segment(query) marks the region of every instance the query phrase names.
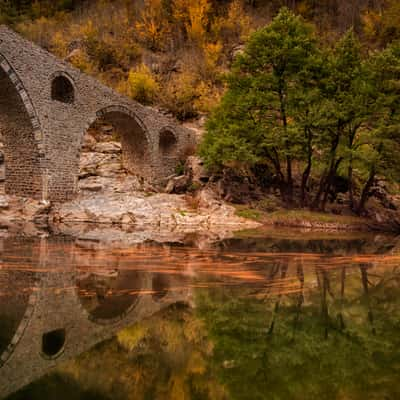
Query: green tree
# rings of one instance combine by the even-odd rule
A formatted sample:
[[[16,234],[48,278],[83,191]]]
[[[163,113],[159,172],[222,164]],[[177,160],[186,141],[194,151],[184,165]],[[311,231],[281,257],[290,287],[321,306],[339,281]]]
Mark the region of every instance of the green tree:
[[[368,62],[369,74],[370,106],[370,112],[361,127],[361,131],[358,140],[358,156],[364,170],[364,182],[362,187],[359,201],[356,208],[357,214],[362,214],[365,210],[366,203],[371,194],[371,188],[377,175],[396,183],[400,178],[400,167],[397,161],[400,149],[400,46],[396,43],[381,52],[377,52]]]
[[[232,72],[228,77],[228,90],[220,106],[210,118],[201,151],[207,165],[222,166],[237,161],[250,165],[259,162],[268,162],[273,168],[280,183],[282,197],[290,204],[293,199],[293,160],[303,144],[304,138],[299,132],[299,128],[294,122],[294,115],[298,107],[298,90],[301,85],[301,76],[313,58],[317,50],[312,28],[284,7],[271,24],[253,34],[250,39],[243,55],[239,56],[234,64]]]

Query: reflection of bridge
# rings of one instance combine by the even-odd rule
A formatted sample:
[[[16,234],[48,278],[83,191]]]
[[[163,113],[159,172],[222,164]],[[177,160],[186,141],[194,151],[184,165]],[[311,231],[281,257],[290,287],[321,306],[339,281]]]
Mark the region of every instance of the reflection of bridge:
[[[80,151],[84,135],[88,128],[99,119],[104,120],[113,125],[121,136],[124,164],[127,169],[142,177],[154,180],[170,175],[178,162],[193,145],[193,136],[191,131],[178,126],[172,121],[154,110],[143,106],[120,95],[45,51],[22,38],[4,26],[0,26],[0,131],[3,135],[6,170],[6,192],[27,197],[60,201],[69,199],[76,193]]]
[[[65,243],[62,255],[59,246],[54,252],[46,243],[36,246],[35,254],[26,255],[22,249],[23,256],[28,258],[29,271],[10,269],[0,270],[0,329],[13,325],[13,330],[0,333],[0,398],[4,398],[28,384],[40,378],[59,363],[72,358],[88,350],[98,343],[110,338],[123,328],[146,318],[174,303],[189,301],[190,295],[186,289],[179,289],[182,285],[182,278],[147,272],[120,270],[110,265],[105,269],[82,272],[63,264],[71,257],[71,265],[86,261],[73,252],[73,244]],[[15,283],[15,278],[26,284],[18,288],[18,292],[11,292]],[[7,325],[7,321],[17,317],[18,321]]]

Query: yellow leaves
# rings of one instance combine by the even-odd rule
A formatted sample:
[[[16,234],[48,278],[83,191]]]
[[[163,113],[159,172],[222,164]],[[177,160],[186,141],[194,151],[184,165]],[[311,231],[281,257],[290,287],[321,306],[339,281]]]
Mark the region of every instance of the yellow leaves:
[[[296,6],[296,10],[300,15],[305,16],[306,16],[312,11],[311,6],[308,2],[309,1],[300,1]]]
[[[67,56],[68,50],[68,44],[64,36],[61,32],[56,32],[52,40],[52,49],[55,54],[59,57],[63,58]]]
[[[194,2],[190,1],[188,8],[188,14],[189,20],[186,25],[186,28],[189,38],[195,42],[200,43],[205,42],[206,30],[208,22],[208,14],[210,10],[211,6],[209,0],[198,0]]]
[[[186,384],[183,376],[177,375],[173,375],[170,380],[170,392],[168,398],[171,400],[184,400],[189,398],[186,394],[187,390],[187,384]]]
[[[230,42],[245,41],[248,37],[251,32],[251,19],[246,13],[243,6],[243,2],[240,0],[235,0],[231,2],[227,11],[227,15],[225,15],[217,19],[214,23],[212,29],[217,37],[226,41]]]
[[[127,95],[131,97],[131,98],[144,104],[149,104],[153,102],[156,96],[159,89],[159,86],[157,82],[148,67],[142,64],[135,69],[130,71],[128,77],[126,89]]]
[[[204,81],[200,81],[196,88],[197,96],[194,102],[194,105],[197,110],[204,113],[208,113],[219,103],[221,95],[216,89],[211,82]]]
[[[95,69],[88,56],[84,50],[80,49],[75,49],[70,55],[68,59],[69,62],[74,66],[79,69],[83,72],[88,73],[92,73],[96,70]]]
[[[133,326],[124,329],[117,334],[117,339],[120,345],[130,352],[135,348],[140,341],[144,338],[147,333],[147,329],[143,324],[137,324]]]
[[[201,353],[197,351],[193,351],[190,357],[188,362],[187,371],[189,374],[200,375],[204,374],[206,371],[207,366],[205,361],[204,358]]]
[[[160,50],[165,40],[165,36],[169,33],[169,27],[167,22],[164,18],[163,7],[162,0],[145,0],[145,4],[140,16],[140,20],[136,22],[135,27],[141,41],[154,50]]]
[[[51,33],[55,28],[58,23],[54,20],[50,20],[46,17],[42,17],[34,21],[18,24],[17,29],[23,36],[27,37],[31,40],[43,47],[47,48],[51,48]]]
[[[222,54],[222,49],[223,47],[220,41],[216,43],[206,43],[203,48],[205,56],[205,60],[206,64],[209,69],[214,71],[216,68],[219,60]]]
[[[174,0],[173,4],[174,10],[173,12],[175,20],[183,26],[189,39],[195,43],[200,44],[206,40],[207,31],[207,27],[209,23],[209,15],[211,8],[211,4],[210,0],[199,0],[195,1],[187,0]]]
[[[370,10],[362,15],[362,19],[364,32],[367,37],[371,39],[375,37],[382,19],[382,16],[378,13]]]

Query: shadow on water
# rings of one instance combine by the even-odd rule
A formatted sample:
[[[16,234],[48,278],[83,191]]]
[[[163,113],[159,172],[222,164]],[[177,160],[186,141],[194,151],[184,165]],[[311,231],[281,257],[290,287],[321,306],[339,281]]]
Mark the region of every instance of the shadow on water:
[[[336,235],[332,236],[264,234],[248,238],[240,237],[214,243],[200,250],[189,243],[180,246],[145,244],[119,249],[106,247],[95,250],[66,238],[35,239],[9,238],[2,243],[0,278],[0,398],[19,399],[250,399],[400,399],[400,257],[396,238]]]

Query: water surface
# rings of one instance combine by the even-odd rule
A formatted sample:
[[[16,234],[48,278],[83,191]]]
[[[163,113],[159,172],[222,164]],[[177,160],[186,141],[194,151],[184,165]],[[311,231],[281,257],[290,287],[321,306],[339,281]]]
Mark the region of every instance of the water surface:
[[[17,399],[323,399],[400,399],[400,255],[397,237],[274,231],[216,242],[193,238],[179,244],[143,244],[120,249],[116,246],[98,246],[64,237],[40,238],[16,237],[1,239],[0,293],[0,398]]]

